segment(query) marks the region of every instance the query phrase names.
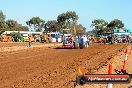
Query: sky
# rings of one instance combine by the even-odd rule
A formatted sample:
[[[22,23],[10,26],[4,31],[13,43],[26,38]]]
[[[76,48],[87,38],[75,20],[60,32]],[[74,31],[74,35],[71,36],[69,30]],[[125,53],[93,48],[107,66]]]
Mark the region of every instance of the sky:
[[[90,27],[91,23],[94,19],[103,19],[109,22],[115,19],[120,19],[124,23],[126,28],[132,29],[132,0],[0,0],[0,8],[6,16],[6,20],[9,19],[17,20],[20,24],[26,25],[26,21],[35,16],[37,16],[45,20],[45,21],[52,20],[56,20],[58,15],[64,12],[71,11],[75,11],[78,16],[79,16],[78,23],[83,25],[89,31],[93,29]]]

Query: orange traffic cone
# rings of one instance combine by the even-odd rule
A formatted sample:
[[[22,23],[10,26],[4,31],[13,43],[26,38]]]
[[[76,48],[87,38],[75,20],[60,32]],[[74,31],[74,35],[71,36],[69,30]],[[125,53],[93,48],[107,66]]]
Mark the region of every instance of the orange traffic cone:
[[[125,53],[128,57],[129,53],[129,49],[127,48],[125,52]]]
[[[126,60],[124,60],[123,65],[123,70],[126,70],[126,63],[127,65]]]
[[[78,71],[79,69],[79,74],[81,75],[85,75],[85,71],[84,67],[79,67]]]
[[[113,65],[112,60],[109,64],[108,74],[112,74],[113,72]],[[112,88],[113,84],[112,83],[108,83],[107,88]]]
[[[111,61],[109,64],[108,74],[112,74],[113,72],[113,63]]]
[[[132,44],[131,46],[131,55],[132,53]]]

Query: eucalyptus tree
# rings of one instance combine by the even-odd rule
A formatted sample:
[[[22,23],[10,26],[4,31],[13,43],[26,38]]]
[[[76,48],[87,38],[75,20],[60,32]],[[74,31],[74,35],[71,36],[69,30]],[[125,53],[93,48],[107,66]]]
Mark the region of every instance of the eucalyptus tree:
[[[99,34],[97,33],[101,34],[104,33],[107,27],[108,23],[108,22],[102,19],[95,19],[94,21],[93,19],[91,26],[94,27],[93,31],[95,34]]]
[[[58,14],[57,20],[60,25],[61,25],[61,29],[69,29],[71,24],[74,24],[74,28],[73,28],[69,30],[74,30],[74,34],[76,34],[75,26],[78,19],[78,14],[77,16],[76,12],[72,11],[68,11],[70,12],[63,13],[59,15]]]
[[[36,31],[42,31],[42,29],[44,26],[45,21],[42,19],[38,17],[32,17],[30,20],[26,21],[26,23],[31,29],[33,26],[33,30]]]

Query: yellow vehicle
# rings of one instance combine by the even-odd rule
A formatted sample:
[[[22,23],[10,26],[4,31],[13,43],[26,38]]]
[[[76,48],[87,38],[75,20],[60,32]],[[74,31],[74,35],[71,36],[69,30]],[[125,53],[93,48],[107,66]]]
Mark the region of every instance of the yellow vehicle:
[[[40,35],[41,41],[41,43],[47,42],[48,35],[47,35],[43,33],[44,34]]]
[[[12,37],[7,35],[3,35],[2,38],[2,42],[11,42],[12,41]]]

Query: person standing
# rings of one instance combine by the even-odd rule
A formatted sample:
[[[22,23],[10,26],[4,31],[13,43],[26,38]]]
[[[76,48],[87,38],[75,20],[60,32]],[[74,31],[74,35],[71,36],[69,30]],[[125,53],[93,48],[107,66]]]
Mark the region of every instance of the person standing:
[[[130,41],[130,37],[128,35],[126,38],[126,43],[128,43],[129,45]]]
[[[90,40],[89,42],[88,37],[85,36],[85,38],[86,48],[88,48],[89,44]]]
[[[88,36],[88,45],[92,43],[92,37],[90,36]]]
[[[107,42],[107,36],[105,36],[104,39],[104,44],[108,43]]]
[[[33,46],[32,45],[32,37],[30,36],[28,37],[29,41],[29,47]]]
[[[83,38],[84,46],[87,47],[88,47],[88,38],[85,36],[81,37]]]

